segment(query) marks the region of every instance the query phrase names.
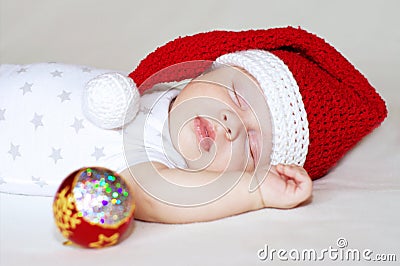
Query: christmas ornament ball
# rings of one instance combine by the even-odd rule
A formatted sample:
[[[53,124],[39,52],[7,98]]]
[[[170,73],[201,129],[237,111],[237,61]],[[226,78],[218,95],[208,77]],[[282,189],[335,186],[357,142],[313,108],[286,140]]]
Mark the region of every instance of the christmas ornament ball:
[[[127,184],[120,175],[106,168],[98,167],[85,167],[75,171],[66,177],[58,189],[53,202],[53,209],[55,222],[62,235],[70,241],[67,243],[73,243],[83,247],[92,248],[100,248],[113,245],[119,242],[121,238],[126,232],[132,222],[135,206],[133,195]]]

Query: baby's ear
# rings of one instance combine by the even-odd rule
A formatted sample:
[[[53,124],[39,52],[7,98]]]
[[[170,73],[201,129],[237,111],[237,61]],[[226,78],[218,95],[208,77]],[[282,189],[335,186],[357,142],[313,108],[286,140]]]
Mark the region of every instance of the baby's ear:
[[[276,166],[272,166],[270,171],[265,181],[265,186],[263,186],[262,191],[264,202],[267,207],[287,209],[295,207],[310,198],[312,193],[312,181],[307,172],[302,167],[294,165],[278,165]]]

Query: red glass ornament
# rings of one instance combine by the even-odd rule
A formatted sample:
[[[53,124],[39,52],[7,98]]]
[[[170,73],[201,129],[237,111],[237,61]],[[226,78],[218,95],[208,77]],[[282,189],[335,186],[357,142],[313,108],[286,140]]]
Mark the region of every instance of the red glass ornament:
[[[63,236],[70,241],[66,243],[73,243],[83,247],[92,248],[100,248],[113,245],[119,242],[129,227],[132,221],[135,208],[133,194],[130,190],[127,184],[120,175],[108,169],[100,167],[85,167],[75,171],[66,177],[60,186],[55,196],[53,203],[53,211],[56,224]]]

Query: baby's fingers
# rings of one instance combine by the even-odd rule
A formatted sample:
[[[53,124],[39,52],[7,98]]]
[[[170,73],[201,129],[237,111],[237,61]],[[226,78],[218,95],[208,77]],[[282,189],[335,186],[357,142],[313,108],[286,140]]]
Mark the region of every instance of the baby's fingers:
[[[286,165],[280,164],[276,166],[276,168],[277,172],[282,176],[283,176],[294,181],[295,182],[297,187],[302,190],[310,190],[311,192],[312,186],[312,182],[310,177],[307,172],[303,167],[295,165]]]
[[[310,197],[312,193],[312,181],[307,172],[304,168],[299,166],[293,165],[281,165],[281,164],[276,167],[277,171],[280,175],[288,177],[287,185],[293,189],[293,194],[292,194],[294,202],[300,203],[304,201]]]
[[[276,169],[279,174],[291,179],[293,179],[298,183],[306,182],[311,181],[309,176],[305,169],[302,167],[295,165],[286,165],[280,164],[276,166]]]

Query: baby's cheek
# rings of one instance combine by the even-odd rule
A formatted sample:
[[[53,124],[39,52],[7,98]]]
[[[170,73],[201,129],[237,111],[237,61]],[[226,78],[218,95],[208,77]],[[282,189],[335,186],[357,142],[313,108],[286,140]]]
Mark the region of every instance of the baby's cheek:
[[[200,152],[197,144],[195,139],[188,126],[186,126],[179,132],[178,139],[177,144],[178,144],[176,148],[177,150],[185,159],[190,161],[195,160],[200,156]]]
[[[226,171],[239,171],[243,172],[247,171],[251,171],[251,162],[250,162],[248,157],[244,151],[226,150],[224,154],[221,154],[221,164]]]

